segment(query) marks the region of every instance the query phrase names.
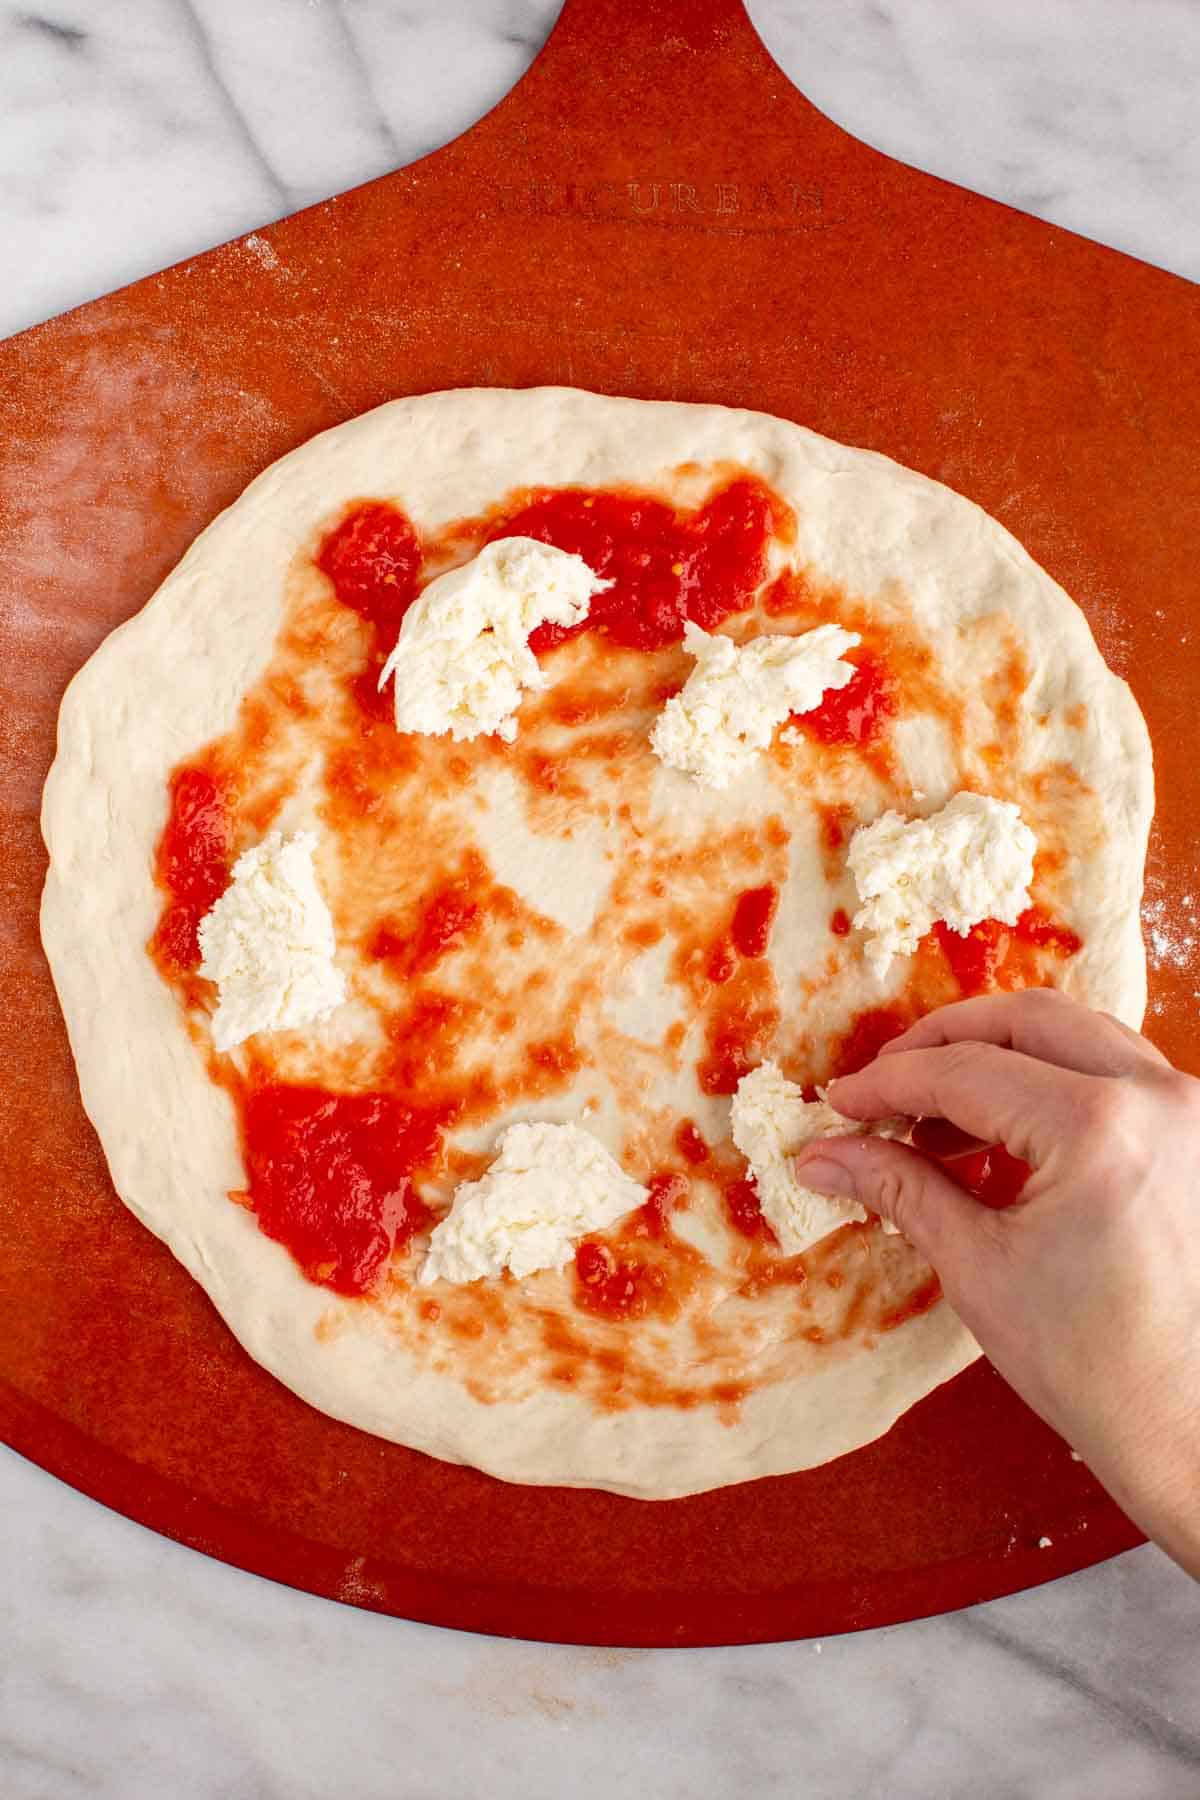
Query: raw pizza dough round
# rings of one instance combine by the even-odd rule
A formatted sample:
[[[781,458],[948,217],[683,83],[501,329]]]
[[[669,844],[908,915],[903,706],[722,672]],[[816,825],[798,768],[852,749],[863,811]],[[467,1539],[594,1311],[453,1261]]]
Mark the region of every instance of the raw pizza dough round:
[[[838,445],[775,417],[718,407],[638,402],[563,389],[456,391],[397,401],[317,437],[270,468],[203,533],[147,606],[106,641],[72,683],[61,708],[58,754],[46,786],[42,826],[51,856],[42,912],[43,938],[67,1021],[85,1106],[100,1136],[119,1195],[199,1281],[251,1356],[316,1407],[363,1429],[511,1481],[590,1486],[656,1499],[816,1465],[866,1444],[979,1352],[944,1301],[875,1340],[823,1354],[811,1346],[731,1405],[598,1405],[588,1393],[515,1371],[489,1392],[397,1318],[314,1285],[228,1194],[244,1183],[233,1105],[208,1074],[205,1049],[145,950],[162,902],[152,870],[171,768],[235,726],[240,703],[272,660],[292,572],[348,503],[365,496],[395,499],[423,531],[487,510],[516,488],[635,485],[671,494],[707,468],[737,465],[766,479],[795,509],[798,533],[786,559],[936,648],[941,677],[964,697],[969,728],[984,737],[993,719],[971,714],[1005,644],[1019,643],[1026,673],[1004,767],[972,765],[979,784],[1020,802],[1036,828],[1067,819],[1056,906],[1084,945],[1063,969],[1065,989],[1138,1025],[1145,1005],[1145,972],[1137,910],[1152,798],[1150,743],[1128,688],[1106,668],[1079,609],[1004,529],[965,498],[878,455]],[[779,749],[749,787],[713,797],[645,758],[638,804],[687,823],[797,807],[805,752]],[[792,992],[812,951],[813,903],[825,918],[830,903],[813,844],[800,830],[773,948]],[[911,810],[933,810],[965,774],[928,718],[904,721],[902,752]],[[551,829],[500,818],[512,795],[479,827],[490,853],[517,866],[532,857],[544,889],[565,875]],[[633,964],[609,969],[634,1047],[662,998],[640,1000]],[[587,1122],[629,1164],[629,1124],[607,1094]],[[724,1100],[689,1099],[685,1069],[671,1102],[719,1131]],[[585,954],[587,919],[572,921],[567,880],[557,911],[565,943]],[[575,1087],[517,1116],[577,1117],[582,1090]],[[537,1298],[562,1307],[565,1276],[532,1277]],[[766,1327],[748,1354],[777,1352]],[[601,849],[611,879],[622,841]],[[334,1015],[329,1042],[354,1030]]]

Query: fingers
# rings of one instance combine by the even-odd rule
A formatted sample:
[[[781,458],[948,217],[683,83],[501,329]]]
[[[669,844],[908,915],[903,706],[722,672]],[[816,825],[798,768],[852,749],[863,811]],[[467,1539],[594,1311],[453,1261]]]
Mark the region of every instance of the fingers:
[[[991,1215],[930,1161],[907,1146],[873,1137],[842,1137],[814,1142],[797,1155],[793,1167],[802,1184],[834,1197],[853,1200],[894,1223],[951,1287],[962,1289],[976,1269]]]
[[[986,1143],[1002,1142],[1011,1153],[1041,1167],[1054,1147],[1077,1136],[1094,1088],[1091,1078],[990,1043],[966,1041],[881,1055],[868,1068],[830,1084],[829,1101],[844,1116],[861,1120],[880,1119],[899,1114],[914,1118],[936,1115]]]
[[[1170,1060],[1148,1038],[1108,1012],[1102,1012],[1095,1015],[1104,1020],[1130,1044],[1139,1050],[1141,1060],[1148,1059],[1165,1068],[1171,1068]]]
[[[1092,1011],[1052,989],[1033,989],[1017,993],[982,996],[943,1007],[917,1021],[909,1030],[883,1047],[881,1057],[918,1049],[927,1050],[968,1040],[1010,1048],[1059,1067],[1086,1074],[1106,1076],[1126,1074],[1149,1060],[1162,1064],[1162,1056],[1148,1041],[1109,1015]]]

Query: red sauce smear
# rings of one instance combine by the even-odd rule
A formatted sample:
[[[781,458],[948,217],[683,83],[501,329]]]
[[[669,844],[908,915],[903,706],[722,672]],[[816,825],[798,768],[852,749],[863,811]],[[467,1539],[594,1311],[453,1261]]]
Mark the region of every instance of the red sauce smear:
[[[441,883],[423,898],[404,922],[388,918],[380,922],[365,945],[368,956],[386,963],[406,979],[427,973],[448,953],[466,943],[481,930],[487,918],[507,909],[492,904],[503,892],[496,889],[481,858],[471,852],[464,860],[460,875]]]
[[[1066,957],[1074,955],[1082,946],[1082,939],[1069,928],[1054,921],[1042,907],[1034,906],[1025,911],[1019,918],[1015,929],[1017,936],[1024,941],[1039,947],[1051,949]]]
[[[936,1116],[928,1116],[917,1119],[913,1129],[913,1145],[925,1155],[939,1162],[944,1162],[963,1156],[977,1149],[980,1141],[947,1120]]]
[[[976,925],[964,936],[940,921],[933,926],[933,935],[964,995],[974,995],[984,992],[994,984],[996,974],[1007,953],[1009,942],[1009,929],[990,918]]]
[[[723,936],[718,938],[711,951],[706,968],[708,979],[719,986],[729,981],[736,972],[738,964],[736,951],[730,939]]]
[[[477,1004],[464,997],[418,986],[410,1002],[387,1020],[387,1034],[393,1048],[389,1074],[397,1090],[408,1093],[427,1092],[436,1085],[440,1093],[455,1076],[461,1040],[477,1019]]]
[[[820,814],[822,845],[826,852],[833,852],[842,849],[854,828],[855,820],[854,808],[844,804],[818,804],[817,810]]]
[[[380,687],[380,678],[391,644],[382,645],[377,641],[368,652],[367,665],[361,672],[351,678],[348,684],[357,704],[368,720],[394,728],[395,716],[394,700],[390,687]],[[377,801],[374,795],[370,795],[371,806],[363,810],[372,810]]]
[[[1030,986],[1029,975],[1036,981],[1036,970],[1023,967],[1019,946],[1049,950],[1066,959],[1081,948],[1081,939],[1070,929],[1054,921],[1042,908],[1032,907],[1020,915],[1014,927],[993,919],[983,920],[963,936],[939,920],[932,933],[964,996],[981,994],[999,986]]]
[[[778,906],[778,888],[769,884],[742,893],[736,901],[728,934],[718,938],[711,949],[706,967],[707,979],[719,985],[728,983],[737,971],[739,957],[756,961],[766,955],[771,929]]]
[[[422,564],[422,548],[414,528],[404,512],[387,502],[367,502],[354,507],[324,539],[315,559],[317,566],[331,581],[339,601],[376,625],[397,628],[416,596]]]
[[[670,1233],[670,1218],[672,1213],[686,1206],[689,1198],[689,1185],[686,1176],[671,1172],[664,1172],[653,1175],[648,1183],[649,1199],[634,1215],[632,1227],[633,1235],[666,1239]]]
[[[899,1304],[883,1310],[879,1315],[878,1328],[882,1333],[896,1329],[928,1311],[940,1300],[942,1293],[940,1278],[932,1271],[914,1292]]]
[[[696,1068],[701,1090],[711,1095],[728,1095],[735,1091],[740,1080],[768,1055],[772,1038],[778,1024],[779,1012],[774,1006],[764,1005],[754,996],[735,995],[729,1004],[718,1010],[710,1024],[707,1053]]]
[[[229,884],[233,852],[233,834],[226,785],[202,766],[188,765],[175,772],[170,781],[170,813],[156,849],[155,879],[169,897],[150,945],[161,971],[171,980],[194,971],[201,962],[197,926]]]
[[[741,1178],[726,1182],[721,1190],[725,1213],[731,1227],[740,1235],[749,1240],[776,1243],[775,1235],[762,1213],[757,1188],[752,1180]]]
[[[856,673],[842,689],[827,692],[818,707],[806,713],[795,715],[793,722],[818,741],[830,745],[860,745],[874,742],[881,736],[897,709],[894,687],[880,664],[870,654],[862,653],[856,657],[852,654],[844,660],[856,662]]]
[[[819,819],[822,859],[827,878],[834,884],[845,876],[845,849],[858,822],[854,809],[846,804],[829,804],[817,802],[815,809]]]
[[[435,965],[448,950],[465,942],[476,926],[480,909],[453,887],[438,891],[427,901],[418,926],[412,935],[404,936],[391,925],[384,923],[377,928],[367,946],[367,953],[375,959],[389,961],[405,976],[424,972]]]
[[[653,1312],[673,1315],[694,1280],[699,1255],[671,1232],[671,1214],[687,1206],[690,1192],[687,1176],[666,1170],[649,1178],[649,1199],[622,1224],[620,1237],[589,1238],[578,1246],[574,1263],[574,1303],[585,1311],[616,1320],[639,1319]]]
[[[837,908],[831,916],[830,925],[831,932],[838,936],[847,936],[851,930],[851,920],[849,915],[843,908]]]
[[[725,484],[694,511],[679,510],[646,494],[577,489],[543,490],[492,527],[490,538],[524,535],[581,556],[598,576],[613,581],[613,586],[593,598],[588,618],[579,627],[542,626],[530,636],[531,648],[540,653],[585,630],[599,630],[619,645],[652,651],[680,641],[688,619],[710,631],[732,614],[747,608],[765,575],[767,541],[784,521],[781,503],[763,483],[746,476]]]
[[[742,893],[737,900],[734,911],[731,934],[735,948],[743,957],[756,958],[764,956],[767,950],[772,926],[779,902],[778,888],[769,884]]]
[[[704,1138],[692,1120],[683,1120],[677,1129],[675,1136],[676,1147],[685,1160],[696,1167],[708,1160],[709,1148]]]
[[[855,1018],[849,1030],[835,1045],[830,1070],[830,1079],[855,1073],[872,1063],[885,1044],[902,1034],[913,1021],[912,1016],[899,1005],[863,1011]]]
[[[308,1279],[350,1296],[365,1294],[395,1248],[402,1245],[432,1217],[413,1189],[413,1171],[437,1162],[444,1113],[407,1108],[389,1093],[338,1095],[316,1086],[266,1085],[243,1098],[242,1120],[249,1203],[262,1230],[287,1248]]]
[[[586,1239],[578,1248],[575,1257],[575,1304],[586,1311],[617,1320],[638,1319],[659,1308],[667,1293],[669,1282],[667,1271],[660,1263],[622,1254],[606,1243]]]
[[[773,974],[764,956],[778,899],[777,888],[768,885],[743,892],[736,902],[730,924],[709,948],[704,966],[707,980],[718,987],[715,995],[701,987],[695,998],[705,1012],[705,1053],[697,1063],[697,1077],[702,1091],[712,1095],[732,1094],[741,1078],[766,1057],[780,1017]],[[696,951],[704,949],[703,939],[691,948],[679,939],[676,964],[687,980]]]

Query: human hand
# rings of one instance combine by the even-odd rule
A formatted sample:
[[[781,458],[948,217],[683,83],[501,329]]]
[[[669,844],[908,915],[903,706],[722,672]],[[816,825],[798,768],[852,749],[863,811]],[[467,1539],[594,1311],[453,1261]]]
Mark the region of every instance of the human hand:
[[[981,1204],[918,1150],[878,1138],[844,1137],[807,1145],[795,1161],[806,1186],[858,1202],[894,1222],[936,1269],[948,1300],[1006,1379],[1082,1456],[1127,1513],[1193,1575],[1200,1579],[1200,1082],[1175,1070],[1149,1042],[1107,1015],[1096,1013],[1049,989],[967,1000],[932,1013],[887,1046],[871,1066],[832,1084],[829,1100],[845,1116],[866,1121],[895,1115],[944,1118],[986,1143],[1000,1143],[1034,1168],[1017,1204],[999,1212]]]

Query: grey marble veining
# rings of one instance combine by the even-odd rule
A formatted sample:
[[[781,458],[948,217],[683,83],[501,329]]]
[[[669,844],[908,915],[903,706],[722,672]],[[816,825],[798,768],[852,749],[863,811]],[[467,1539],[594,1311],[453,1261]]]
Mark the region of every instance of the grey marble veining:
[[[750,0],[750,11],[770,49],[816,105],[860,138],[895,157],[1191,278],[1200,278],[1200,142],[1196,96],[1200,93],[1200,8],[1191,0],[1145,0],[1134,6],[1083,0],[974,0],[955,5],[939,0],[883,0],[850,8],[775,0]]]
[[[685,1653],[586,1651],[472,1638],[364,1615],[254,1580],[152,1536],[0,1452],[0,1800],[285,1800],[313,1796],[553,1800],[570,1792],[708,1800],[739,1794],[842,1800],[1193,1800],[1200,1792],[1200,1591],[1153,1549],[972,1612],[824,1643]],[[545,0],[0,0],[0,333],[12,330],[424,153],[464,129],[511,86],[542,41],[558,8]],[[1191,276],[1200,275],[1200,5],[1183,0],[751,0],[753,18],[782,65],[837,122],[886,151]]]

